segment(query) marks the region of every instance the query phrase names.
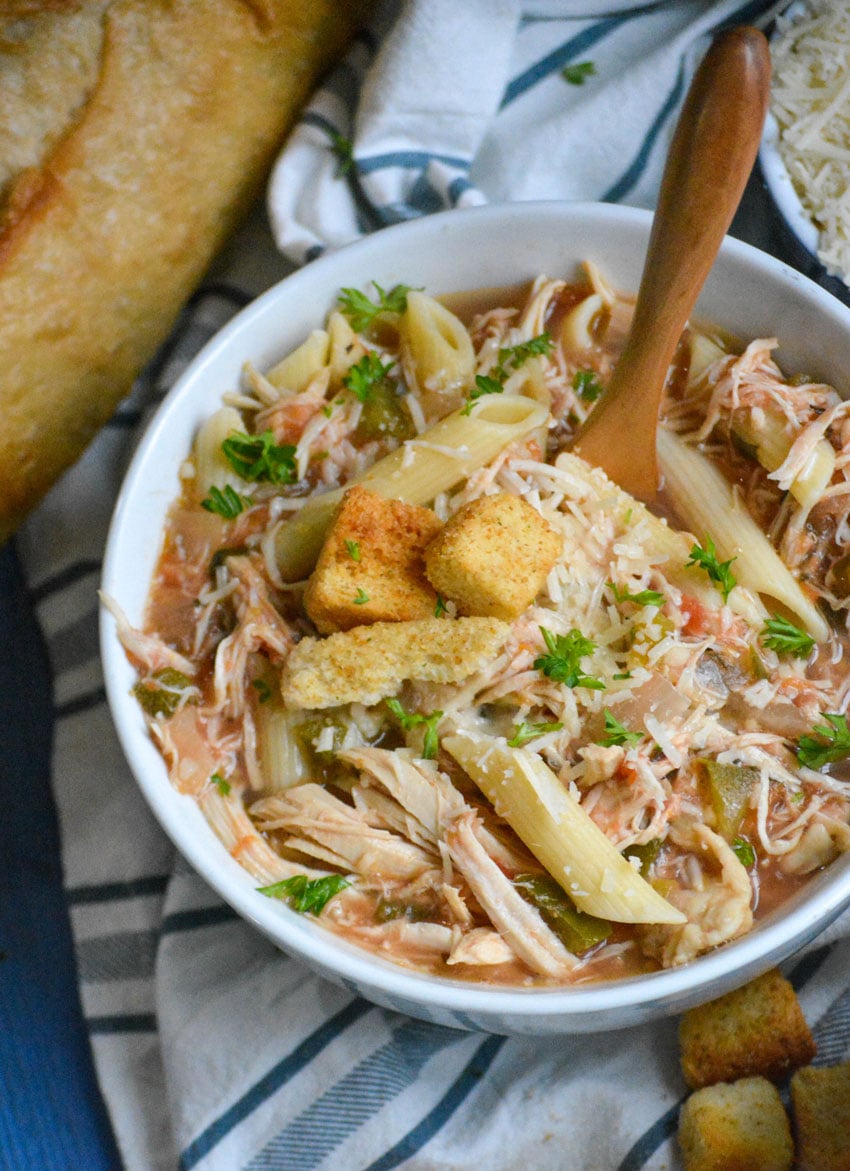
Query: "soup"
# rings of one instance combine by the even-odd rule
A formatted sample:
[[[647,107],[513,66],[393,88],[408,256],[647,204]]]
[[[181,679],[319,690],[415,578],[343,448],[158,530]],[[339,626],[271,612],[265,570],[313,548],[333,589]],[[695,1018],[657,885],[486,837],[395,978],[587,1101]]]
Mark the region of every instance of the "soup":
[[[243,382],[203,424],[182,468],[181,491],[171,510],[143,629],[132,629],[109,598],[126,652],[138,670],[137,697],[176,787],[196,800],[224,845],[253,876],[258,889],[360,946],[417,970],[496,985],[549,986],[614,978],[681,964],[742,935],[850,844],[848,789],[840,765],[850,754],[845,657],[850,568],[848,407],[831,388],[780,372],[768,338],[739,348],[713,330],[692,326],[684,335],[668,381],[658,445],[665,492],[652,512],[567,449],[604,389],[627,334],[632,305],[590,264],[572,282],[541,277],[528,287],[441,301],[418,289],[344,290],[326,322],[269,371],[245,367]]]

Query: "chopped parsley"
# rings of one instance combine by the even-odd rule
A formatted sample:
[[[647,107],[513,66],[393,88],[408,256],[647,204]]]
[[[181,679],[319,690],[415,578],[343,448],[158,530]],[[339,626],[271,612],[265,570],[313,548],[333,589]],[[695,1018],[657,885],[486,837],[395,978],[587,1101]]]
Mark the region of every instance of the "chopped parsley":
[[[475,380],[475,385],[471,391],[463,413],[469,415],[473,406],[475,401],[484,396],[503,393],[504,389],[503,385],[498,379],[485,375],[476,375]]]
[[[788,654],[807,658],[815,644],[815,639],[804,631],[785,618],[777,614],[773,614],[766,622],[761,637],[764,645],[780,654]]]
[[[500,348],[498,355],[498,363],[496,369],[499,378],[502,382],[514,371],[518,369],[528,360],[537,356],[550,356],[554,349],[554,343],[550,335],[545,331],[533,338],[513,346]]]
[[[401,284],[395,286],[387,292],[376,282],[372,282],[378,296],[378,302],[371,301],[365,294],[354,288],[342,288],[338,298],[341,311],[348,319],[354,332],[361,333],[369,329],[381,313],[405,313],[407,306],[407,294],[413,291],[411,287]]]
[[[354,604],[358,605],[362,605],[366,603],[370,600],[369,595],[360,586],[353,600]]]
[[[608,585],[617,603],[631,602],[641,606],[662,606],[666,600],[664,594],[658,591],[647,589],[632,594],[627,588],[618,587],[613,581],[608,581]]]
[[[345,542],[345,547],[348,554],[351,559],[356,562],[360,562],[361,558],[360,543],[354,540],[346,539]]]
[[[260,678],[256,678],[251,682],[258,695],[258,700],[261,704],[267,702],[271,697],[271,689],[266,681]]]
[[[351,885],[349,881],[340,875],[329,875],[316,879],[310,879],[305,875],[296,875],[256,890],[268,897],[282,899],[294,910],[301,913],[310,913],[318,915],[333,897]]]
[[[848,727],[846,715],[837,713],[824,713],[824,718],[828,723],[814,726],[812,735],[804,735],[798,740],[797,759],[801,765],[814,769],[820,769],[827,764],[843,760],[850,755],[850,731]]]
[[[586,61],[568,64],[561,70],[561,77],[570,84],[578,86],[583,85],[588,78],[596,74],[596,68],[594,63],[590,60]]]
[[[216,772],[210,777],[210,781],[217,789],[220,794],[224,797],[228,796],[231,791],[231,785],[220,773]]]
[[[439,744],[437,726],[445,713],[441,710],[437,710],[427,715],[420,713],[408,713],[397,699],[386,699],[386,705],[398,721],[405,732],[419,726],[425,726],[425,733],[422,754],[423,759],[436,759]]]
[[[295,445],[276,445],[272,431],[268,430],[259,435],[250,435],[236,431],[223,441],[221,449],[234,471],[243,479],[250,482],[269,482],[275,484],[292,484],[296,478]]]
[[[361,403],[365,403],[369,398],[374,387],[384,380],[394,365],[393,361],[385,365],[375,352],[370,351],[356,363],[350,367],[349,371],[342,380],[343,384]]]
[[[584,402],[591,403],[597,401],[602,394],[604,389],[595,371],[588,369],[577,370],[573,376],[572,387]]]
[[[353,143],[350,139],[334,130],[329,130],[330,149],[337,159],[337,164],[335,170],[335,178],[342,178],[350,172],[354,164]]]
[[[539,627],[540,631],[547,649],[548,653],[540,656],[533,663],[534,668],[542,671],[546,676],[571,688],[580,687],[596,690],[605,689],[605,684],[600,680],[587,675],[582,670],[580,664],[581,659],[590,654],[596,649],[596,645],[574,628],[565,635],[556,635],[544,627]]]
[[[613,714],[607,707],[604,711],[604,725],[605,735],[596,742],[604,747],[617,746],[630,747],[639,743],[642,738],[642,733],[628,730]]]
[[[215,486],[210,487],[208,497],[201,501],[201,506],[207,511],[218,514],[225,519],[233,519],[241,513],[248,502],[246,498],[240,496],[229,483],[223,490]]]
[[[534,724],[523,721],[514,726],[514,735],[507,742],[509,747],[521,747],[528,742],[550,732],[560,731],[563,727],[562,722],[555,722]]]
[[[434,613],[434,617],[438,618],[447,613],[447,607],[445,602],[441,595],[438,594]]]
[[[735,557],[723,562],[719,562],[716,548],[711,537],[707,535],[704,548],[697,543],[692,548],[687,566],[698,566],[705,570],[709,578],[719,586],[725,603],[737,580],[732,573],[730,567]]]
[[[749,868],[755,864],[756,858],[755,850],[750,842],[746,837],[739,836],[734,839],[732,845],[732,849],[735,854],[744,867]]]
[[[184,698],[186,690],[192,686],[190,678],[174,668],[167,667],[154,673],[150,678],[136,683],[132,690],[133,694],[146,714],[152,717],[161,716],[167,718],[173,716]]]

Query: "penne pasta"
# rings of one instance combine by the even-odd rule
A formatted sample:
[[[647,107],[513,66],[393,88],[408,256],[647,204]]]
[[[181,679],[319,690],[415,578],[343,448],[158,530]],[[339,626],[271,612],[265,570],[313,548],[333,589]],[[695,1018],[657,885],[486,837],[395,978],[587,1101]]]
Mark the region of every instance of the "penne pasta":
[[[751,591],[775,599],[800,619],[809,633],[819,641],[826,640],[829,632],[826,622],[815,606],[806,596],[765,535],[752,518],[721,471],[695,448],[664,428],[658,428],[658,455],[667,490],[684,519],[700,537],[710,534],[722,559],[735,558],[734,572],[737,579]]]
[[[510,748],[505,741],[469,733],[459,733],[442,739],[442,746],[458,762],[547,871],[556,880],[579,909],[597,917],[623,923],[684,923],[685,916],[665,900],[627,861],[538,755],[521,748]]]
[[[487,464],[510,443],[524,437],[547,422],[547,409],[530,399],[514,395],[481,398],[472,405],[469,415],[458,409],[414,440],[408,441],[349,482],[362,484],[378,494],[410,504],[424,505],[468,477],[472,471]],[[275,558],[283,581],[298,581],[307,576],[315,564],[329,520],[346,490],[341,488],[310,499],[296,516],[280,525],[275,538]]]
[[[759,461],[769,472],[773,472],[783,464],[796,437],[788,434],[787,422],[784,416],[763,410],[756,426],[750,413],[737,412],[732,419],[732,429],[737,436],[754,448]],[[835,468],[835,451],[829,442],[822,438],[815,445],[805,465],[792,481],[788,489],[798,502],[807,510],[822,497],[824,490],[831,481]]]
[[[365,355],[366,349],[352,328],[347,318],[340,312],[336,310],[328,317],[327,328],[329,339],[329,361],[331,377],[331,385],[336,391],[342,385],[342,381],[351,367]]]
[[[241,432],[245,429],[242,417],[236,409],[224,406],[210,416],[200,427],[194,442],[195,486],[199,500],[205,498],[213,487],[222,490],[229,485],[238,492],[244,491],[245,483],[233,470],[222,451],[222,443],[235,431]]]
[[[690,358],[688,372],[687,384],[689,391],[698,384],[715,361],[728,356],[726,351],[711,337],[693,329],[690,340]]]
[[[434,298],[422,292],[414,290],[407,294],[407,308],[400,321],[401,345],[405,369],[413,383],[423,395],[441,397],[462,392],[472,386],[475,370],[475,357],[468,331],[458,317]]]
[[[312,331],[308,338],[264,375],[268,382],[278,389],[298,393],[304,390],[319,371],[328,363],[330,350],[330,338],[325,330],[317,329]]]
[[[567,357],[585,355],[594,345],[594,329],[602,313],[606,307],[601,294],[593,293],[582,300],[565,316],[560,333],[562,347]]]
[[[312,763],[296,731],[297,726],[304,723],[304,713],[287,710],[278,696],[273,695],[265,702],[258,705],[255,718],[256,724],[258,754],[265,782],[270,790],[279,792],[310,778],[312,770]]]

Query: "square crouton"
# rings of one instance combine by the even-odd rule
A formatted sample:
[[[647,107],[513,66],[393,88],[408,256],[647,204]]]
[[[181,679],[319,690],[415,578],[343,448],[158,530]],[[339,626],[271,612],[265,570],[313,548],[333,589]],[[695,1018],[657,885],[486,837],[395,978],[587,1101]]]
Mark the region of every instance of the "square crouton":
[[[298,709],[319,709],[354,702],[370,705],[397,694],[404,682],[409,679],[435,683],[458,683],[481,669],[502,650],[511,629],[499,620],[481,617],[432,618],[402,623],[376,623],[333,634],[324,639],[304,638],[291,651],[284,666],[281,681],[281,690],[286,707]]]
[[[346,492],[332,520],[317,563],[304,595],[305,610],[320,632],[327,634],[377,622],[411,621],[433,616],[437,603],[436,593],[424,575],[423,549],[441,528],[441,522],[432,510],[385,498],[361,486],[354,486]]]
[[[684,1014],[679,1028],[682,1068],[687,1083],[692,1089],[756,1074],[777,1082],[795,1069],[810,1062],[817,1050],[793,988],[777,969],[772,969],[744,986]]]
[[[850,1171],[850,1061],[830,1067],[807,1067],[797,1071],[791,1079],[791,1098],[797,1141],[797,1165],[800,1171]]]
[[[776,1087],[764,1077],[751,1077],[730,1084],[719,1083],[696,1091],[686,1100],[680,1112],[678,1136],[686,1171],[788,1171],[793,1165],[794,1151],[789,1121]]]
[[[507,493],[483,496],[463,506],[426,549],[425,562],[428,579],[440,595],[455,602],[460,614],[496,617],[510,621],[523,612],[533,601],[562,550],[563,540],[526,500]]]

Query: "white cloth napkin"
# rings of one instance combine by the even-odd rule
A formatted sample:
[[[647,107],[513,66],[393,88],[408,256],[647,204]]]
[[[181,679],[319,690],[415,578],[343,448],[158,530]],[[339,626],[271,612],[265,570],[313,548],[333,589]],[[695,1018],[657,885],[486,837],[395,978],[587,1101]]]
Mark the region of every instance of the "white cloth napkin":
[[[684,1093],[677,1057],[675,1021],[587,1038],[504,1038],[456,1032],[384,1011],[314,976],[240,920],[179,860],[145,806],[122,758],[105,705],[96,646],[96,587],[109,514],[122,473],[147,413],[198,348],[249,297],[286,271],[258,210],[193,302],[169,345],[78,466],[68,474],[26,526],[17,541],[52,657],[58,718],[54,770],[83,1002],[101,1085],[129,1171],[234,1171],[514,1169],[577,1171],[676,1167],[675,1108]],[[652,206],[676,107],[710,32],[723,22],[752,22],[770,11],[764,0],[690,0],[643,7],[599,0],[600,19],[588,16],[589,4],[539,0],[523,17],[516,0],[408,0],[397,19],[386,9],[312,101],[274,171],[268,211],[279,248],[295,264],[386,223],[463,203],[540,197],[605,198]],[[824,1060],[841,1060],[850,1042],[850,943],[834,943],[850,926],[846,918],[792,969]],[[592,62],[581,85],[564,80],[562,69]],[[338,176],[347,148],[351,139],[356,166]]]

